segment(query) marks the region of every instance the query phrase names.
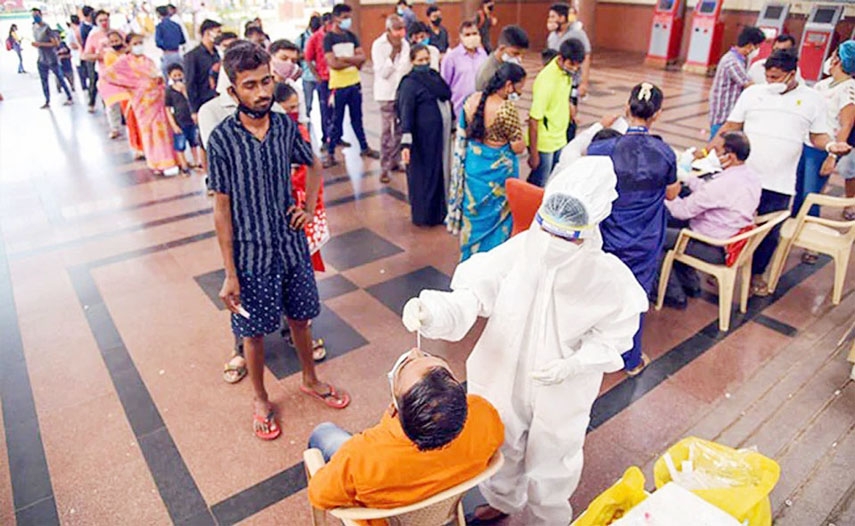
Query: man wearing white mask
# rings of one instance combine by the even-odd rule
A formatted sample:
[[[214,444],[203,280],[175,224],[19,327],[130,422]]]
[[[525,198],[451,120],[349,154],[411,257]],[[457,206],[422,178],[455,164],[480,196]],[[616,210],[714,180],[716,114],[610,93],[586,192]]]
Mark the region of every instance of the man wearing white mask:
[[[750,66],[748,70],[749,77],[754,84],[765,84],[765,66],[766,58],[754,61]],[[792,35],[786,34],[781,34],[776,37],[772,45],[772,51],[783,50],[796,49],[796,40]],[[803,77],[797,68],[796,76],[798,83],[804,83]]]
[[[748,66],[759,51],[759,46],[766,40],[764,32],[757,27],[749,26],[743,28],[738,37],[736,46],[732,47],[719,61],[710,91],[709,105],[710,109],[710,138],[714,137],[730,113],[743,90],[752,84],[751,79],[748,74]]]
[[[721,136],[730,131],[744,131],[751,143],[751,152],[746,164],[759,173],[763,188],[757,213],[761,215],[790,208],[790,202],[796,191],[796,174],[804,140],[807,136],[813,146],[832,155],[844,155],[852,149],[846,143],[835,142],[828,132],[826,103],[818,92],[811,88],[798,84],[796,77],[798,58],[792,50],[780,50],[772,53],[765,63],[767,85],[752,85],[740,95],[730,115],[708,147],[695,155],[702,156],[714,148],[720,149],[724,142]],[[763,275],[778,244],[780,227],[776,227],[766,236],[755,252],[752,263],[752,294],[765,297],[769,291]]]
[[[504,62],[509,62],[522,65],[522,55],[529,47],[529,39],[526,32],[519,26],[511,25],[503,28],[498,39],[498,45],[481,66],[476,79],[476,91],[483,91],[486,87],[490,80]]]
[[[592,405],[599,391],[603,374],[623,368],[622,353],[631,347],[641,313],[647,309],[647,297],[629,269],[615,257],[602,251],[597,224],[610,214],[612,201],[616,198],[616,179],[610,158],[590,156],[579,161],[546,188],[544,201],[531,228],[489,252],[476,254],[457,268],[451,286],[453,292],[425,291],[405,305],[403,317],[406,328],[432,338],[460,341],[480,316],[490,318],[467,362],[468,392],[482,396],[496,407],[505,424],[504,467],[480,488],[489,505],[476,509],[475,518],[483,522],[496,520],[507,514],[525,511],[524,525],[567,525],[573,517],[569,499],[578,484],[583,462],[582,448]]]
[[[564,3],[557,3],[550,6],[547,21],[547,28],[550,33],[547,38],[547,47],[555,51],[560,51],[561,44],[570,39],[576,39],[583,44],[585,51],[585,58],[579,73],[574,81],[578,89],[578,97],[584,97],[587,93],[588,89],[592,49],[589,38],[583,28],[583,24],[578,19],[578,12],[575,6]]]
[[[387,17],[385,26],[387,30],[373,42],[371,52],[375,75],[373,89],[375,101],[380,105],[382,128],[380,151],[381,155],[381,174],[380,181],[385,184],[390,182],[390,173],[394,170],[400,168],[400,154],[401,136],[400,125],[396,122],[397,118],[395,103],[397,90],[403,76],[407,74],[411,67],[409,55],[410,46],[406,38],[406,28],[404,19],[394,14]]]
[[[450,87],[452,94],[452,102],[456,116],[459,114],[467,97],[475,92],[475,82],[477,73],[482,64],[487,60],[487,54],[481,44],[481,40],[476,23],[470,20],[462,23],[460,27],[460,44],[449,50],[441,64],[440,74]]]

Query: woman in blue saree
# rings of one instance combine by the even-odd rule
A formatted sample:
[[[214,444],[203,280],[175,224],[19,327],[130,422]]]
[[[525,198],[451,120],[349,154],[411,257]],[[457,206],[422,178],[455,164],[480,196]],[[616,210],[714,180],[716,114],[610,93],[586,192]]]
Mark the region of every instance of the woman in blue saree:
[[[512,220],[505,190],[506,179],[518,177],[519,167],[517,156],[525,150],[522,124],[514,101],[518,100],[524,84],[526,73],[521,66],[506,62],[500,67],[483,92],[476,92],[467,99],[460,116],[455,158],[449,186],[449,207],[447,223],[450,232],[460,235],[461,261],[468,259],[472,254],[488,251],[509,239],[512,228]]]
[[[629,128],[624,136],[592,143],[588,149],[588,155],[608,155],[612,159],[617,177],[618,199],[614,202],[611,215],[600,224],[604,251],[613,254],[629,267],[645,291],[650,294],[655,281],[665,237],[667,217],[664,201],[676,198],[680,190],[676,169],[676,157],[672,149],[659,137],[649,133],[650,127],[660,115],[664,93],[657,87],[646,82],[633,87],[628,104]],[[650,360],[642,352],[641,344],[643,320],[642,316],[639,329],[634,338],[633,348],[624,354],[625,371],[632,377],[640,373]]]

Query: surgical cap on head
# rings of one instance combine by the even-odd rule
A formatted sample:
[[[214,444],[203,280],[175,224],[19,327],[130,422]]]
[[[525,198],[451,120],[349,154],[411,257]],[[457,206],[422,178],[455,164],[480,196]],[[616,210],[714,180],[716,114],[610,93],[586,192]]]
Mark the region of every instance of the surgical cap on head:
[[[838,49],[838,53],[841,63],[841,67],[845,73],[850,74],[855,73],[855,41],[851,40],[841,43]]]
[[[544,200],[536,219],[543,229],[552,234],[569,239],[581,239],[593,237],[596,233],[596,226],[611,214],[611,204],[618,196],[616,189],[616,178],[612,162],[609,157],[594,156],[581,158],[557,174],[550,182],[545,191]]]

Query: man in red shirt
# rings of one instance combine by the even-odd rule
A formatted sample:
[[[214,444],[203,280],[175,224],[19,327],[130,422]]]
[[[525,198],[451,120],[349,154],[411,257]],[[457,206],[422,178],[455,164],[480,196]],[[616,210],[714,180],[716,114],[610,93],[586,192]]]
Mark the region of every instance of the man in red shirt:
[[[322,152],[327,151],[328,133],[332,118],[332,110],[329,104],[330,99],[329,80],[329,69],[324,56],[323,43],[324,37],[332,22],[332,14],[328,12],[322,15],[322,27],[311,36],[306,44],[305,55],[305,61],[317,80],[317,88],[320,102],[322,137]]]

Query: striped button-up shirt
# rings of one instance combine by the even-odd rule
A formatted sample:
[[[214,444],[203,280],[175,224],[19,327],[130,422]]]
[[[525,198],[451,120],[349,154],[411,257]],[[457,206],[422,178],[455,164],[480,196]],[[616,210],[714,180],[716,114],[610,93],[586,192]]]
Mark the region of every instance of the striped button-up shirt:
[[[710,125],[722,124],[726,121],[743,90],[751,81],[747,68],[747,59],[733,47],[719,61],[710,92]]]
[[[291,163],[312,165],[313,155],[310,145],[301,137],[297,125],[287,116],[271,111],[269,129],[264,139],[259,140],[243,127],[236,114],[227,118],[213,130],[208,143],[209,183],[212,191],[230,196],[235,264],[240,274],[260,276],[291,267],[299,259],[309,257],[305,234],[301,231],[293,231],[288,224],[289,218],[287,211],[293,203],[291,188]]]

